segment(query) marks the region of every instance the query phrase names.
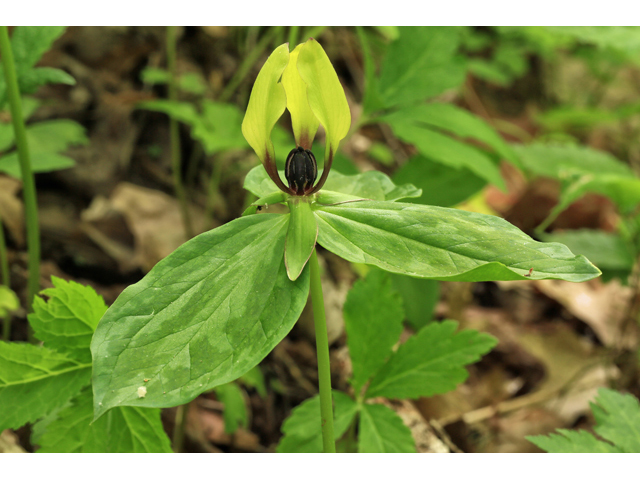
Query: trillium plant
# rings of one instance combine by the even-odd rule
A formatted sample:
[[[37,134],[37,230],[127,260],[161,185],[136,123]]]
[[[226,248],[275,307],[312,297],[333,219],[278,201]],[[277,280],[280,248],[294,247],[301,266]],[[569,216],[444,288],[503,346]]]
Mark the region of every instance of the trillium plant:
[[[422,195],[413,185],[396,185],[380,171],[347,176],[330,171],[333,158],[351,123],[349,107],[338,77],[322,47],[312,38],[290,52],[287,44],[278,47],[269,57],[256,79],[242,126],[243,134],[263,164],[248,173],[244,187],[259,198],[240,218],[193,238],[159,263],[138,283],[127,288],[103,316],[92,339],[94,404],[95,419],[116,406],[170,407],[187,403],[201,393],[237,379],[259,363],[292,329],[311,295],[317,343],[321,420],[316,427],[322,430],[324,452],[335,452],[327,333],[316,245],[351,262],[369,264],[390,272],[428,279],[463,281],[558,279],[581,282],[601,274],[584,256],[574,256],[564,244],[536,242],[503,219],[465,211],[398,202],[403,199]],[[276,156],[288,153],[274,151],[270,133],[286,109],[290,112],[296,144],[287,155],[284,173],[277,170]],[[321,124],[326,134],[324,167],[320,173],[310,147]],[[268,213],[271,204],[288,205],[288,214]]]

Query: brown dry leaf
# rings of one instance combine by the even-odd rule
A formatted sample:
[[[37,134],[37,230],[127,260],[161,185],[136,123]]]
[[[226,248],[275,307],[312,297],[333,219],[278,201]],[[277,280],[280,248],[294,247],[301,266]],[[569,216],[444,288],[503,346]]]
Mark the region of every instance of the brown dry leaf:
[[[146,271],[150,270],[157,262],[165,257],[187,240],[182,225],[182,219],[177,201],[170,196],[162,192],[123,182],[118,185],[111,195],[109,205],[94,206],[94,210],[101,210],[106,214],[102,218],[93,211],[86,213],[84,217],[94,221],[103,220],[112,214],[111,209],[121,214],[134,238],[135,254],[132,260],[129,256],[129,252],[118,243],[110,242],[105,238],[101,238],[100,233],[91,229],[85,230],[93,239],[127,267],[134,265],[140,266]],[[192,209],[192,217],[197,230],[200,231],[204,223],[200,212]]]
[[[18,438],[11,430],[5,430],[0,433],[0,453],[26,453],[26,451],[21,447],[19,443]]]
[[[582,283],[573,283],[553,280],[537,281],[535,286],[546,295],[561,304],[575,316],[589,325],[594,331],[605,346],[630,349],[635,349],[638,341],[636,331],[622,335],[621,333],[625,316],[625,307],[629,304],[633,291],[628,287],[622,286],[616,279],[604,284],[598,280]]]
[[[17,196],[22,187],[22,182],[11,177],[0,175],[0,218],[12,237],[19,246],[23,246],[25,241],[24,234],[24,210],[22,202]]]

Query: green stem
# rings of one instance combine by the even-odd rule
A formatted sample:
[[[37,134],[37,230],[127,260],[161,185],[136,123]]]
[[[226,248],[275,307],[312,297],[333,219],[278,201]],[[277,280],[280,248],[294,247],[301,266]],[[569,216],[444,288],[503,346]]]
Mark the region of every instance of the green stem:
[[[321,413],[321,422],[323,441],[323,451],[326,453],[336,453],[333,420],[333,414],[329,349],[327,328],[319,265],[316,250],[314,249],[309,261],[310,265],[310,286],[315,328],[318,365],[319,386]]]
[[[172,169],[173,180],[175,193],[180,206],[185,231],[188,238],[192,238],[194,233],[189,211],[187,198],[182,179],[180,150],[179,126],[177,121],[170,116],[170,137]],[[176,50],[176,26],[168,26],[166,38],[167,60],[167,65],[170,75],[168,86],[169,100],[174,102],[177,101],[177,72],[176,59],[177,55]]]
[[[7,26],[0,26],[0,54],[4,68],[7,96],[9,103],[21,170],[23,185],[23,193],[26,216],[28,260],[28,266],[29,276],[28,280],[27,311],[32,312],[33,298],[39,289],[40,265],[40,246],[37,201],[34,177],[32,172],[24,122],[20,95],[17,78]]]
[[[289,30],[288,41],[290,50],[292,50],[297,44],[298,37],[298,33],[300,28],[299,26],[291,26]]]
[[[184,442],[186,423],[186,416],[188,412],[190,403],[185,404],[177,406],[174,428],[173,435],[173,449],[175,453],[182,453],[184,446]]]
[[[224,89],[219,97],[219,101],[224,102],[230,98],[249,72],[251,68],[274,38],[283,29],[282,25],[277,27],[274,27],[261,38],[254,48],[247,55],[234,75]]]
[[[10,276],[9,269],[8,256],[3,226],[2,218],[0,216],[0,270],[1,284],[10,287]]]

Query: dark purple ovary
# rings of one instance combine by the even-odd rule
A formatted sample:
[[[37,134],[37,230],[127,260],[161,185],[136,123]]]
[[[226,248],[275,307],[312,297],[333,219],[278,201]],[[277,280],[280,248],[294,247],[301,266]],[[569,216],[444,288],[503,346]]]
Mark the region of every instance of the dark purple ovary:
[[[301,147],[297,147],[290,152],[285,163],[285,176],[288,182],[290,189],[294,195],[304,195],[311,191],[317,176],[317,165],[316,160],[312,152]]]

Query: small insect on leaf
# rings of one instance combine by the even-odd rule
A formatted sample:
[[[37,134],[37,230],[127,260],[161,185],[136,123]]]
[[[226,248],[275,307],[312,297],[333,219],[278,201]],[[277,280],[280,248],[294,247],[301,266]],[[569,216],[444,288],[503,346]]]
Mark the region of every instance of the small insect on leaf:
[[[526,277],[530,277],[532,275],[533,269],[534,268],[530,268],[528,273],[523,275]]]

